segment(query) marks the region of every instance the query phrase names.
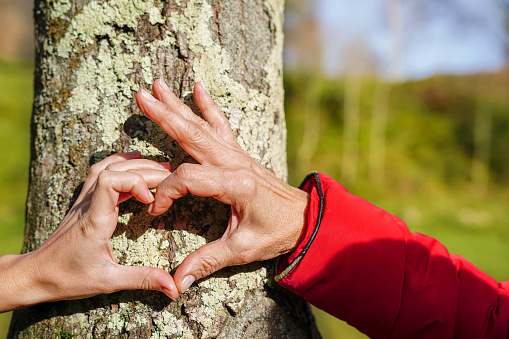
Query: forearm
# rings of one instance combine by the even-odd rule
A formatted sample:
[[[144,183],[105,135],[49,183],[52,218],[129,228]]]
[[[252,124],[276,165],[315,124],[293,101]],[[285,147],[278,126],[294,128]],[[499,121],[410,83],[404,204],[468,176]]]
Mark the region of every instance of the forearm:
[[[25,307],[42,301],[38,289],[38,285],[35,278],[37,274],[38,266],[32,264],[34,257],[30,253],[21,255],[8,255],[0,257],[0,312],[4,312],[19,308]]]

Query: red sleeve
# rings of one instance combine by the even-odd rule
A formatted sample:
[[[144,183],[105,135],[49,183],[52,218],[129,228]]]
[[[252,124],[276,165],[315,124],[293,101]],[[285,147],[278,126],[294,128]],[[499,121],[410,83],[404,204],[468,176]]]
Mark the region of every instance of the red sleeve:
[[[302,187],[310,196],[305,234],[296,251],[280,258],[276,279],[280,284],[316,306],[347,322],[372,338],[507,338],[509,333],[509,282],[500,284],[459,256],[450,256],[445,247],[434,239],[417,233],[411,233],[402,221],[356,196],[349,194],[341,185],[325,175],[314,173],[307,178]]]

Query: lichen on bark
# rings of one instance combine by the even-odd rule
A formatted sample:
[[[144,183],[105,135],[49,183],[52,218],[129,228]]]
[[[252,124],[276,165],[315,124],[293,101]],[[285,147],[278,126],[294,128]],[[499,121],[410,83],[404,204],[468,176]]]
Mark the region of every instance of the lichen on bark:
[[[192,159],[156,125],[140,115],[133,98],[137,90],[148,87],[156,79],[162,77],[180,98],[196,110],[192,97],[192,86],[197,81],[203,81],[216,102],[227,116],[240,144],[253,158],[285,180],[287,176],[285,146],[286,133],[283,106],[282,69],[282,34],[283,0],[168,0],[36,0],[37,69],[32,130],[33,136],[30,185],[24,251],[33,250],[49,237],[69,208],[91,164],[114,152],[138,150],[147,158],[170,161],[173,168]],[[209,338],[218,337],[316,337],[317,333],[306,303],[279,288],[272,280],[274,263],[266,262],[225,269],[195,284],[175,302],[156,292],[146,291],[128,291],[77,301],[68,301],[36,306],[15,312],[10,332],[10,337],[58,337],[58,333],[70,333],[75,337]],[[157,218],[146,213],[146,207],[133,201],[122,203],[118,226],[111,240],[117,261],[127,265],[143,265],[159,267],[172,273],[187,255],[200,246],[221,236],[229,217],[229,208],[211,199],[187,196],[178,200],[166,214]]]

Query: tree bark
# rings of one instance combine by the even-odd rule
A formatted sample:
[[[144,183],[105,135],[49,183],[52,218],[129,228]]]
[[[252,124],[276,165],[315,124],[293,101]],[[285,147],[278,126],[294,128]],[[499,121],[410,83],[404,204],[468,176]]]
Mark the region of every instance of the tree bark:
[[[114,152],[138,150],[148,159],[169,160],[174,170],[180,163],[194,161],[156,125],[141,115],[132,97],[141,88],[147,88],[158,77],[164,78],[177,95],[193,108],[192,84],[202,80],[228,118],[240,144],[250,155],[281,178],[287,178],[282,82],[283,0],[93,0],[35,0],[36,56],[35,93],[32,127],[32,150],[24,251],[32,251],[48,238],[65,215],[78,193],[91,165]],[[127,291],[80,300],[42,304],[15,311],[8,337],[33,338],[80,338],[111,337],[134,338],[238,338],[243,337],[310,338],[319,336],[307,303],[273,283],[274,262],[263,262],[223,270],[199,282],[174,302],[156,291]],[[229,217],[229,207],[210,199],[186,196],[175,203],[167,213],[158,217],[147,215],[145,206],[130,201],[122,205],[117,229],[111,241],[118,261],[122,264],[156,266],[173,273],[181,261],[196,248],[221,236]]]

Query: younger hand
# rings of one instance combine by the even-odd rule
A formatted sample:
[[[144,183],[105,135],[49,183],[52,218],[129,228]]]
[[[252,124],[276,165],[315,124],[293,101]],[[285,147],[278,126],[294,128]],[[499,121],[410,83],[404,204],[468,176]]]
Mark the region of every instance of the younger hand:
[[[62,222],[49,239],[35,251],[19,256],[5,256],[1,258],[1,277],[2,283],[0,290],[3,299],[0,303],[0,312],[41,302],[89,297],[95,295],[129,289],[148,289],[161,291],[174,300],[178,295],[173,279],[168,273],[159,268],[135,266],[124,266],[117,263],[113,254],[110,239],[116,227],[118,219],[118,204],[132,196],[147,205],[155,200],[149,190],[155,187],[170,174],[169,165],[141,159],[139,151],[125,154],[115,154],[92,166],[81,193],[76,202]],[[15,287],[9,291],[9,286]]]
[[[295,249],[302,232],[308,198],[308,194],[283,182],[245,153],[238,144],[226,118],[215,104],[201,83],[195,84],[194,93],[196,102],[203,114],[205,120],[196,115],[171,92],[162,80],[158,80],[152,85],[156,99],[144,90],[138,92],[137,99],[138,105],[145,115],[157,123],[189,153],[199,164],[182,164],[158,186],[154,201],[149,208],[149,212],[155,215],[163,214],[175,200],[185,195],[189,192],[195,195],[212,197],[232,207],[232,214],[227,229],[221,238],[203,246],[189,255],[178,268],[174,277],[178,289],[182,293],[196,280],[206,276],[226,266],[246,264],[251,262],[270,259]]]

